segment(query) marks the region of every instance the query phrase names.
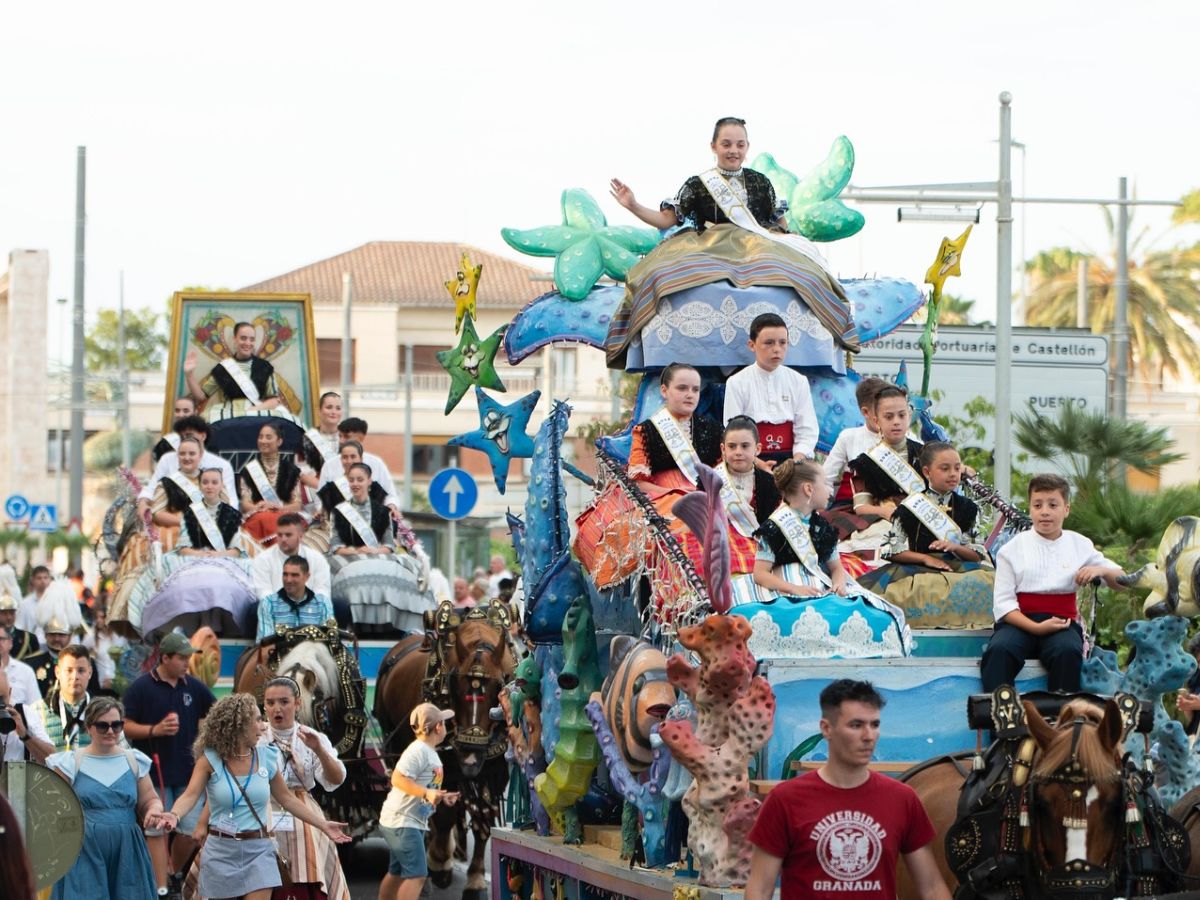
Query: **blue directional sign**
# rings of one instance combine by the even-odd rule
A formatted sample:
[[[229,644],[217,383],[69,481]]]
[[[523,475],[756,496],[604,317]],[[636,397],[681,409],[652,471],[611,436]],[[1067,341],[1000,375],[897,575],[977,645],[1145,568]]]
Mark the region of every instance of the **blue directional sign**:
[[[57,507],[53,504],[37,504],[30,507],[28,529],[32,532],[52,533],[58,530]]]
[[[436,473],[430,484],[429,499],[435,513],[445,519],[453,520],[462,518],[468,515],[474,507],[478,499],[478,487],[472,475],[460,468],[446,468]]]
[[[30,505],[28,500],[22,495],[14,494],[7,497],[4,506],[5,513],[8,519],[15,522],[23,521],[28,516],[30,509]]]

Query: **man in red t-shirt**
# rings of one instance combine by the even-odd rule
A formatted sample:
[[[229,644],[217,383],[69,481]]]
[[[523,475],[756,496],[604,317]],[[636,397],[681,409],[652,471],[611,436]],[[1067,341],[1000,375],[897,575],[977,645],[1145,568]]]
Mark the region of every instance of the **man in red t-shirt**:
[[[820,695],[822,733],[828,745],[828,760],[820,769],[781,783],[770,792],[748,838],[755,846],[745,900],[770,900],[782,872],[781,899],[788,900],[853,897],[895,900],[897,859],[902,853],[918,895],[927,900],[950,900],[951,895],[940,873],[930,845],[936,833],[918,797],[910,787],[868,769],[880,731],[880,711],[885,701],[869,682],[840,679],[827,686]]]

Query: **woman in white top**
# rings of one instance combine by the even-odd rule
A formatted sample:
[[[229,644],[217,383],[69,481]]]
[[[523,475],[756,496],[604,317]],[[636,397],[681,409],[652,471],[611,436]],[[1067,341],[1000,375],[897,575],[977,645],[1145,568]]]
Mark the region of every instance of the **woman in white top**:
[[[269,731],[265,737],[280,753],[286,786],[303,804],[319,815],[320,809],[309,793],[319,783],[326,791],[333,791],[345,781],[346,770],[325,734],[296,722],[300,690],[296,680],[282,675],[267,682],[264,691],[264,707]],[[289,863],[292,879],[296,882],[321,882],[330,900],[351,900],[336,848],[323,832],[289,816],[276,825],[276,837]]]

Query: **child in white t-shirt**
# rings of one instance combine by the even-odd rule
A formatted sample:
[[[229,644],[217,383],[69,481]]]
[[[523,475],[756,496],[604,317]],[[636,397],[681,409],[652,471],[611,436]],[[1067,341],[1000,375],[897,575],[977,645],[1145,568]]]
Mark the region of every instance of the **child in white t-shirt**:
[[[391,777],[392,788],[380,813],[380,832],[389,846],[390,856],[388,871],[381,884],[379,897],[400,900],[415,900],[419,897],[428,872],[425,849],[425,833],[428,829],[428,820],[439,803],[454,804],[460,795],[442,790],[444,770],[436,749],[446,738],[446,721],[454,716],[453,711],[445,711],[430,703],[421,703],[409,715],[415,738],[398,760]]]

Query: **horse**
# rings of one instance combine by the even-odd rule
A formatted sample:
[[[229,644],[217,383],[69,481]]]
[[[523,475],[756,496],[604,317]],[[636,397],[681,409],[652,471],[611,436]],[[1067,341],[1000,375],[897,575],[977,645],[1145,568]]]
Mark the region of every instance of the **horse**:
[[[1098,897],[1163,887],[1146,885],[1158,876],[1170,884],[1175,873],[1161,863],[1162,848],[1158,846],[1157,872],[1131,871],[1130,863],[1140,851],[1130,843],[1130,832],[1140,821],[1160,844],[1162,821],[1135,791],[1135,780],[1120,759],[1127,723],[1113,699],[1100,708],[1090,700],[1078,698],[1065,701],[1053,726],[1027,700],[1022,704],[1029,737],[1015,748],[1008,782],[988,778],[989,768],[978,774],[974,787],[987,786],[991,815],[958,810],[957,795],[971,777],[960,762],[967,754],[930,760],[901,777],[917,791],[938,833],[947,838],[934,844],[935,857],[948,884],[954,886],[952,863],[998,864],[997,874],[978,888],[963,884],[955,895],[962,900],[1003,892],[1025,898],[1058,897],[1071,894]],[[916,898],[911,882],[902,875],[900,897]],[[1169,831],[1165,838],[1179,842]]]
[[[515,665],[509,635],[511,608],[499,601],[468,610],[458,610],[445,601],[425,616],[426,636],[410,636],[395,644],[382,661],[376,682],[374,713],[385,736],[385,752],[396,758],[414,739],[408,716],[419,703],[427,701],[456,713],[449,725],[448,744],[438,750],[444,765],[444,790],[462,792],[462,804],[438,806],[431,820],[428,859],[431,881],[440,889],[452,881],[452,855],[465,852],[464,815],[469,812],[474,843],[463,900],[482,900],[486,891],[484,864],[491,828],[500,816],[500,805],[508,781],[507,738],[502,717],[493,717],[492,710],[498,707],[501,688],[512,678]]]
[[[1187,871],[1189,888],[1200,886],[1200,786],[1190,790],[1171,807],[1170,814],[1187,832],[1191,851],[1191,858]]]

